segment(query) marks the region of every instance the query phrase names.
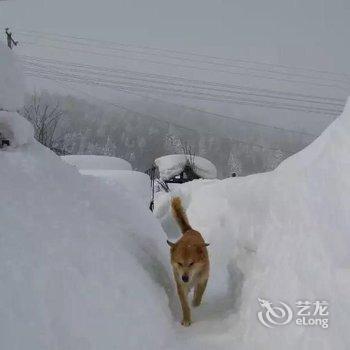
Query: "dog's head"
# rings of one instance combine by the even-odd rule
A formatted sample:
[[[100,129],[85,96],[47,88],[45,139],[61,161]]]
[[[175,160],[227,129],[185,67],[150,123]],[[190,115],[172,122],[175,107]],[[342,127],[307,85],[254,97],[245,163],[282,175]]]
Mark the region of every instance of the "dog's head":
[[[179,242],[175,243],[168,241],[167,242],[170,247],[171,257],[171,263],[173,267],[174,271],[178,278],[180,280],[185,283],[189,283],[198,272],[200,272],[204,265],[207,264],[208,258],[207,248],[206,248],[209,244],[208,243],[200,242],[193,244],[189,244],[180,240]]]

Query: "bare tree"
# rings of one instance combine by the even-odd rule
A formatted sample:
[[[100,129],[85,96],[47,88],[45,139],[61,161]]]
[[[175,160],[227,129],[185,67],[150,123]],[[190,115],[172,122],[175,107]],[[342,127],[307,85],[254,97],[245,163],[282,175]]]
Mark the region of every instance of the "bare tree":
[[[193,150],[191,145],[186,142],[182,142],[182,151],[185,156],[186,156],[188,164],[193,168],[194,168],[195,164],[195,153]]]
[[[60,119],[64,114],[64,112],[61,108],[59,102],[58,102],[53,106],[42,102],[40,96],[33,94],[30,104],[26,105],[23,110],[24,117],[27,119],[33,124],[35,133],[35,138],[41,143],[52,150],[56,151],[54,147],[55,143],[55,133],[58,123]]]

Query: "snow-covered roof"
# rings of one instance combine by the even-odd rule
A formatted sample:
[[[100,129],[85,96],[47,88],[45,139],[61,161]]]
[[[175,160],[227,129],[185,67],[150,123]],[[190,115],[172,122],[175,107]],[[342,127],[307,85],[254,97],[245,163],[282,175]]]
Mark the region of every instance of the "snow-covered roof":
[[[188,163],[193,161],[193,169],[196,174],[200,177],[206,179],[213,179],[217,177],[217,170],[214,164],[208,160],[204,158],[197,156],[190,156],[183,154],[176,154],[172,155],[167,155],[156,159],[154,164],[158,167],[159,171],[160,179],[167,180],[181,173],[181,172]]]
[[[80,170],[132,170],[132,167],[130,163],[123,159],[114,157],[107,156],[93,155],[71,155],[67,156],[61,156],[62,160],[63,160],[71,165],[76,166]]]

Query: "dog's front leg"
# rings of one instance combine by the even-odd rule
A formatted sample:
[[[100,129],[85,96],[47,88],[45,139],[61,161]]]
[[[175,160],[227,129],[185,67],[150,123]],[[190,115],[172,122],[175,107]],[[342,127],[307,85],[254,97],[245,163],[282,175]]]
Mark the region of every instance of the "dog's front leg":
[[[181,283],[176,279],[177,289],[178,294],[180,301],[183,313],[183,319],[181,323],[184,326],[190,326],[191,322],[191,311],[188,303],[187,296],[188,292]]]
[[[196,307],[200,305],[201,303],[202,297],[204,292],[206,288],[207,282],[207,277],[206,279],[198,281],[198,282],[195,287],[193,300],[192,304]]]

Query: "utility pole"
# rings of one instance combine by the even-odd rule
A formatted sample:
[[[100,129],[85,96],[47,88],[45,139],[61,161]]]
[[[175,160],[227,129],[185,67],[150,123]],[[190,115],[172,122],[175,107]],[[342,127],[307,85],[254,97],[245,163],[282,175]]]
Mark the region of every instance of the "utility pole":
[[[7,44],[10,49],[12,49],[14,44],[14,46],[17,46],[18,45],[18,41],[16,41],[12,38],[12,34],[9,30],[9,28],[5,28],[5,31],[7,39]]]

